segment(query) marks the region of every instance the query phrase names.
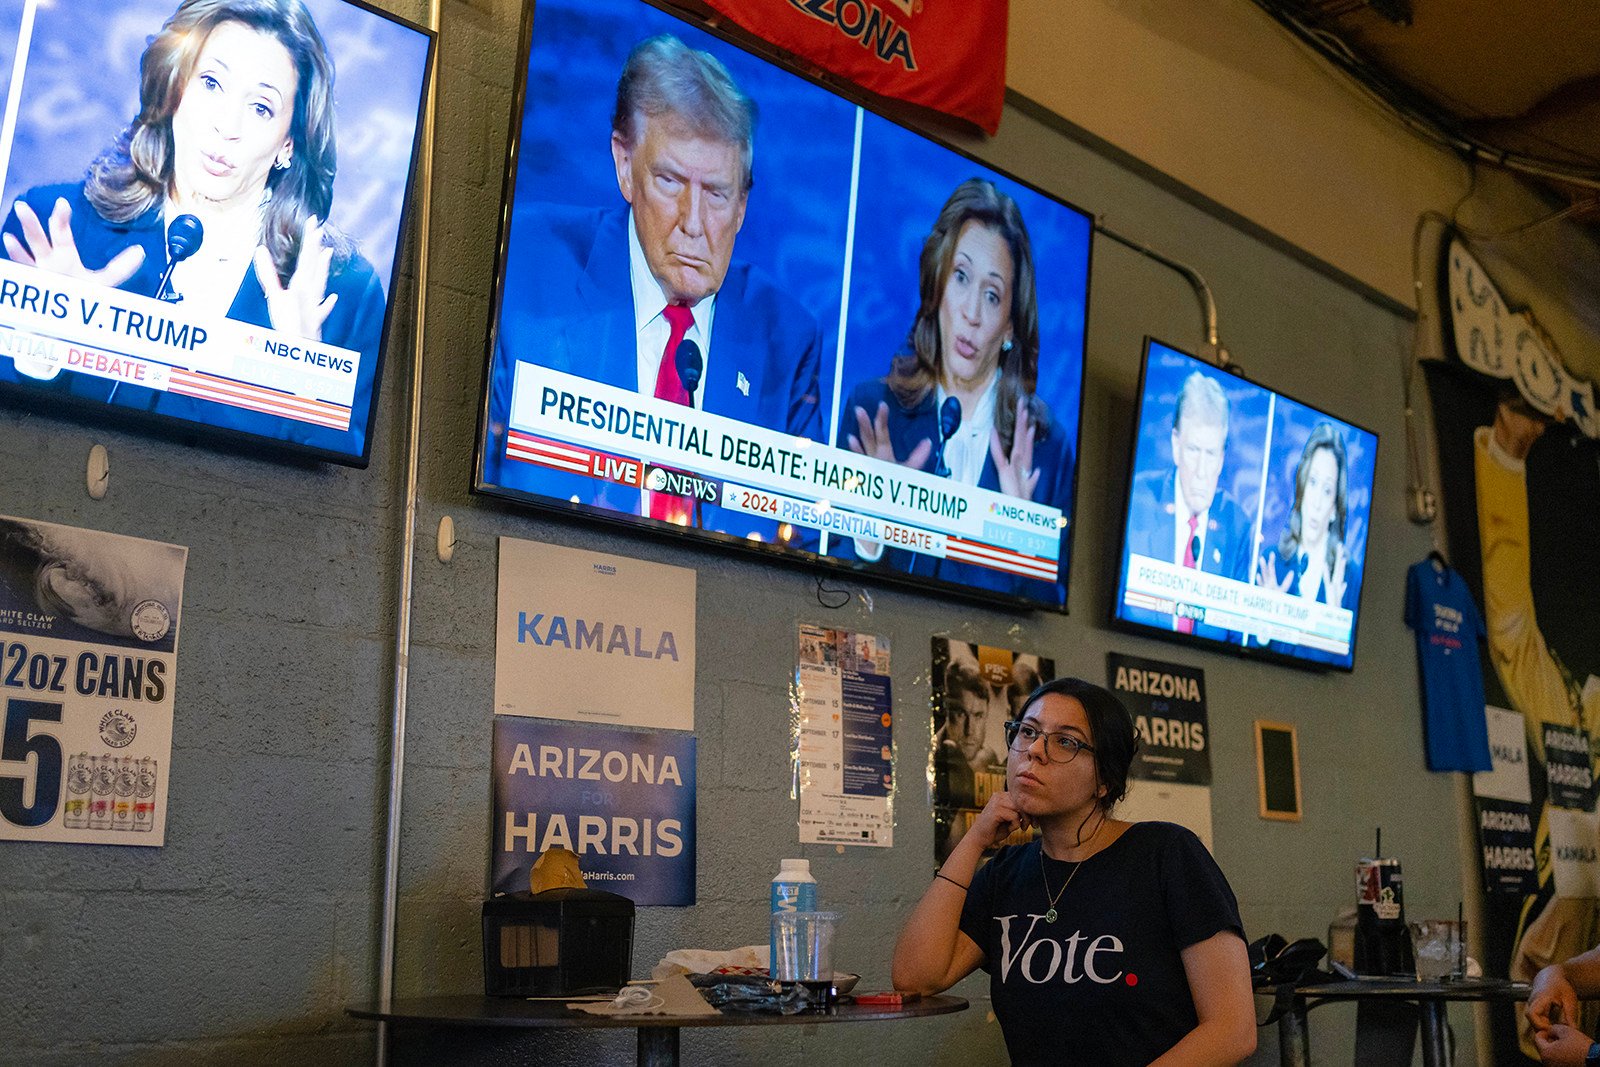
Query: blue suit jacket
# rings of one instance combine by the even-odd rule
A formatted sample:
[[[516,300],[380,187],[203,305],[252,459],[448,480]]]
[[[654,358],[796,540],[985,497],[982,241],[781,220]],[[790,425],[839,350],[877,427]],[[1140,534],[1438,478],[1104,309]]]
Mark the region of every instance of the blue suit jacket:
[[[83,399],[159,413],[206,424],[289,441],[341,453],[361,455],[355,432],[315,426],[204,400],[65,371],[47,383],[17,373],[10,361],[0,361],[0,379]],[[35,187],[21,197],[46,225],[58,197],[67,200],[72,212],[72,232],[83,264],[90,269],[101,269],[118,253],[131,246],[144,248],[145,257],[137,271],[117,288],[146,296],[154,296],[166,263],[165,228],[160,207],[155,207],[128,223],[106,221],[86,199],[82,183]],[[357,253],[331,271],[327,290],[339,297],[321,331],[324,342],[361,352],[352,404],[352,420],[364,418],[373,395],[385,315],[385,297],[374,269]],[[271,328],[265,294],[252,268],[247,268],[227,317]],[[21,226],[14,208],[5,219],[3,231],[22,240]],[[180,316],[183,304],[173,305]]]
[[[1177,536],[1175,499],[1176,467],[1137,475],[1131,496],[1124,552],[1180,564],[1174,557]],[[1198,568],[1203,572],[1246,582],[1250,580],[1250,527],[1245,515],[1225,490],[1218,487],[1209,509],[1204,546]],[[1166,630],[1172,627],[1172,615],[1118,605],[1119,616],[1129,621]],[[1215,640],[1237,642],[1238,633],[1197,622],[1194,634]]]
[[[1260,559],[1264,561],[1270,557],[1280,581],[1286,573],[1292,576],[1284,592],[1299,596],[1301,580],[1305,569],[1304,561],[1299,558],[1286,559],[1280,554],[1276,545],[1271,545],[1262,551]],[[1285,642],[1271,641],[1266,644],[1270,651],[1314,662],[1345,664],[1348,657],[1314,648],[1307,648]],[[1345,576],[1346,584],[1339,606],[1354,611],[1358,602],[1361,579],[1361,565],[1352,559],[1346,562]],[[1319,591],[1316,599],[1321,603],[1328,603],[1326,584]]]
[[[627,209],[590,209],[537,203],[518,206],[513,217],[490,384],[483,477],[491,485],[639,514],[639,492],[628,487],[506,459],[504,452],[516,362],[520,359],[629,390],[637,388],[637,348],[630,275]],[[716,312],[706,377],[701,386],[702,410],[770,429],[821,441],[823,422],[819,383],[822,336],[815,317],[754,266],[734,260],[716,296]],[[711,506],[700,507],[700,525],[742,537],[753,531],[770,540],[776,524]]]
[[[1053,425],[1048,436],[1035,443],[1034,462],[1040,473],[1033,500],[1060,509],[1070,521],[1060,532],[1058,579],[1054,582],[1032,579],[979,565],[886,547],[877,567],[899,573],[920,575],[975,588],[992,590],[1058,606],[1065,602],[1069,555],[1074,474],[1072,444],[1062,426]],[[879,403],[887,403],[890,440],[896,456],[904,459],[923,440],[937,444],[940,438],[935,392],[931,390],[921,403],[910,409],[903,407],[882,378],[858,383],[840,413],[837,447],[847,447],[847,435],[856,433],[855,409],[864,408],[869,419],[874,419]],[[977,485],[981,488],[1000,492],[999,477],[992,456],[986,457]],[[830,545],[830,554],[847,559],[857,559],[852,538],[835,538]],[[930,455],[928,469],[935,463]]]

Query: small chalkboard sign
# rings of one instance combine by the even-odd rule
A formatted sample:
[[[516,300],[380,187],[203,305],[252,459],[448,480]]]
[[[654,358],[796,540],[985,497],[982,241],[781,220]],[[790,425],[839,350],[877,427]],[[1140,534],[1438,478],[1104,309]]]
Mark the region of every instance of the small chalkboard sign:
[[[1257,720],[1254,724],[1258,779],[1259,813],[1262,818],[1289,821],[1300,821],[1302,817],[1301,792],[1296,731],[1292,724]]]

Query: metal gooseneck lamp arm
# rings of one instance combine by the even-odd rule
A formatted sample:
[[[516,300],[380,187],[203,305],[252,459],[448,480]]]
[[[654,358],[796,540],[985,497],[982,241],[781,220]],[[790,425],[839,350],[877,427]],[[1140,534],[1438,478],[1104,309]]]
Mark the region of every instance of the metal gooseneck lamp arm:
[[[1097,219],[1092,226],[1095,232],[1177,272],[1189,282],[1200,302],[1204,322],[1205,340],[1200,357],[1220,368],[1228,369],[1232,367],[1231,355],[1220,341],[1217,310],[1212,290],[1197,270],[1145,244],[1118,232]]]

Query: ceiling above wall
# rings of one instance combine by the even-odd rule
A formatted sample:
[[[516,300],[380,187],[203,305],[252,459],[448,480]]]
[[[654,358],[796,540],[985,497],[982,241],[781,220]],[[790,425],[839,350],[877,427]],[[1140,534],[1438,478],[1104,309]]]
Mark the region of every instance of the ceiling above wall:
[[[1600,4],[1569,0],[1255,0],[1303,40],[1372,89],[1415,124],[1429,122],[1452,147],[1492,166],[1501,158],[1512,168],[1535,176],[1574,202],[1596,202],[1587,217],[1600,219]]]

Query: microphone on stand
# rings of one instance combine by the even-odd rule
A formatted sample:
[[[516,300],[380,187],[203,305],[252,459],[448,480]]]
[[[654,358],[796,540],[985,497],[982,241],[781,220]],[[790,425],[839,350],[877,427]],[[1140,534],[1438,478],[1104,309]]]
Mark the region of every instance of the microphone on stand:
[[[704,367],[704,358],[700,348],[694,341],[684,337],[679,343],[674,354],[674,365],[681,383],[689,397],[688,407],[694,408],[694,397],[703,375]],[[697,493],[692,499],[692,523],[697,529],[700,525],[700,513],[701,503]]]
[[[203,227],[199,219],[191,214],[184,214],[174,218],[167,231],[166,242],[167,264],[161,276],[155,295],[155,299],[176,303],[182,299],[181,295],[169,292],[172,271],[178,263],[194,254],[201,244],[203,237]],[[106,403],[113,403],[121,381],[114,383],[106,399]]]
[[[945,399],[939,412],[940,440],[936,450],[934,475],[949,478],[952,473],[946,464],[944,451],[946,442],[956,433],[962,423],[962,412],[959,400],[952,396]]]
[[[197,251],[203,241],[203,226],[199,219],[191,214],[183,214],[174,219],[167,230],[166,241],[167,262],[155,294],[156,299],[177,303],[182,299],[181,295],[171,292],[170,283],[173,270],[178,263],[188,258]]]
[[[689,406],[694,407],[694,396],[703,374],[704,358],[699,346],[692,339],[684,338],[677,347],[674,358],[675,368],[682,384],[689,396]]]

